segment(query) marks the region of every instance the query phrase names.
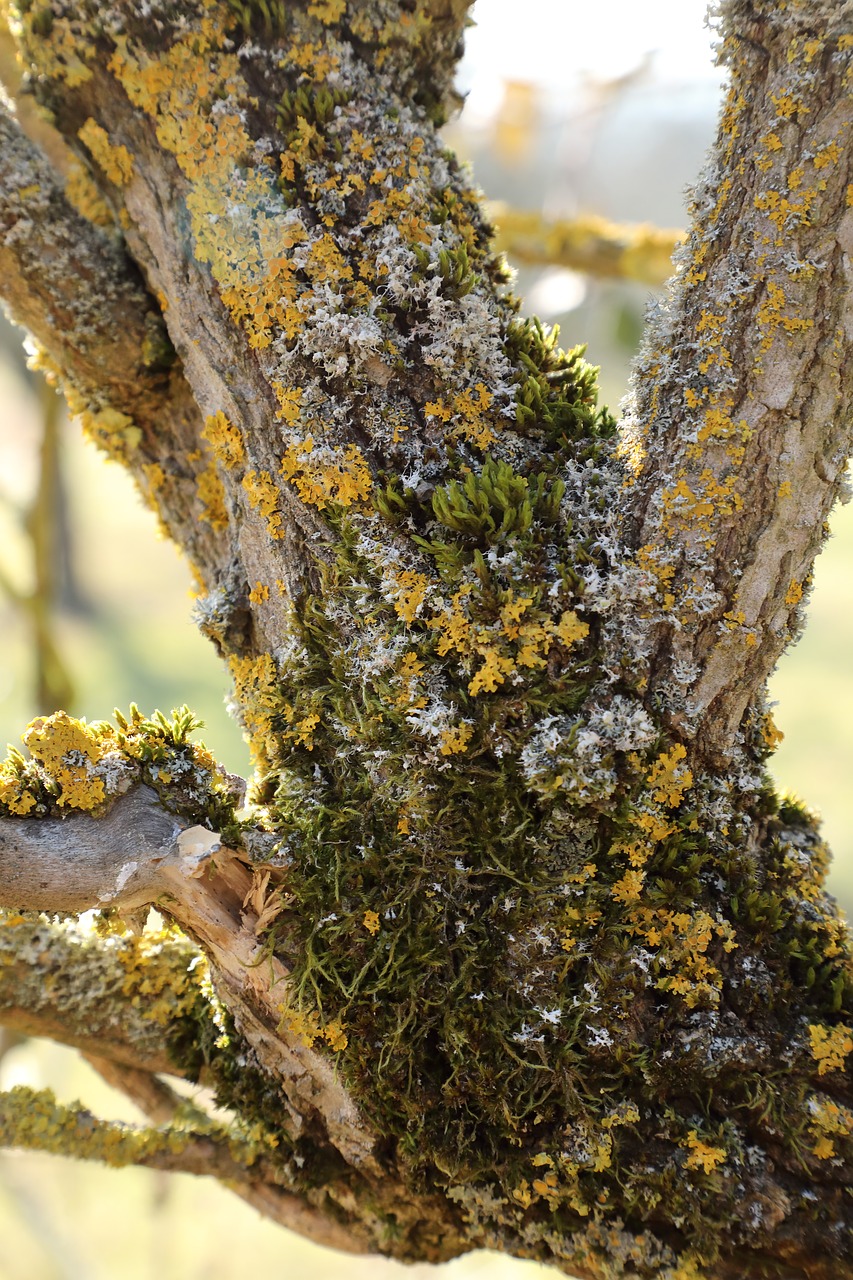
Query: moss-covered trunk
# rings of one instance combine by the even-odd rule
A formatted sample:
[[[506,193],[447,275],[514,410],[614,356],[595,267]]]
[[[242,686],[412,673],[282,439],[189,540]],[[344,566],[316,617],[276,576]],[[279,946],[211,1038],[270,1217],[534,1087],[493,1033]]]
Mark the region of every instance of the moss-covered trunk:
[[[853,1229],[848,1186],[853,1150],[851,937],[822,888],[827,858],[811,816],[775,795],[763,766],[777,735],[762,702],[764,682],[791,630],[846,453],[850,376],[845,257],[851,37],[831,5],[724,5],[732,94],[669,321],[651,332],[628,433],[596,404],[595,371],[516,309],[469,183],[435,133],[466,5],[429,3],[75,5],[8,5],[12,27],[60,134],[87,159],[163,315],[174,356],[151,320],[112,386],[74,353],[111,348],[70,294],[61,344],[48,306],[22,314],[71,388],[95,441],[125,463],[195,566],[198,622],[226,659],[257,765],[248,816],[182,725],[133,720],[90,729],[60,716],[30,729],[30,758],[5,765],[3,841],[37,869],[48,856],[43,824],[62,813],[79,846],[94,843],[105,808],[133,846],[128,802],[170,810],[184,874],[190,827],[217,831],[235,851],[190,892],[174,871],[84,866],[89,903],[160,900],[209,953],[220,1000],[257,1057],[260,1084],[242,1081],[233,1047],[212,1044],[210,1007],[181,1021],[170,1048],[183,1071],[213,1070],[225,1101],[280,1142],[276,1177],[341,1243],[434,1260],[480,1245],[547,1260],[583,1276],[848,1276]],[[46,199],[6,167],[9,278],[27,277],[16,246],[45,233],[29,227],[28,201]],[[3,890],[0,900],[26,908],[70,905],[43,885]],[[123,396],[140,379],[148,387],[136,413]]]

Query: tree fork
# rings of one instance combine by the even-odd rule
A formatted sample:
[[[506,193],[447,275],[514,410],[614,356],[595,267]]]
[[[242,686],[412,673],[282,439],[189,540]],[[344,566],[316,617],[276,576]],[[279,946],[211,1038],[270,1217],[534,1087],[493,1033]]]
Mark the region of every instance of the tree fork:
[[[115,729],[52,718],[27,733],[31,759],[9,758],[2,779],[3,828],[48,859],[38,828],[89,820],[87,840],[130,795],[129,772],[187,825],[218,833],[235,853],[212,882],[170,878],[173,914],[210,953],[223,999],[287,1092],[296,1117],[313,1104],[286,1075],[294,1039],[310,1053],[309,1077],[333,1071],[353,1110],[322,1122],[356,1181],[349,1212],[375,1247],[396,1256],[446,1257],[467,1247],[495,1247],[585,1276],[846,1276],[851,1274],[851,937],[823,890],[826,856],[811,816],[775,795],[764,770],[776,733],[761,701],[765,677],[791,629],[847,445],[846,258],[797,205],[804,200],[830,229],[846,215],[851,44],[836,6],[724,4],[721,22],[735,89],[686,266],[672,292],[666,359],[658,329],[637,380],[633,429],[620,441],[578,351],[562,353],[542,326],[519,319],[473,195],[433,131],[465,6],[326,3],[181,5],[181,11],[52,4],[49,17],[8,6],[24,57],[63,137],[87,156],[163,314],[201,413],[190,448],[193,491],[152,493],[204,585],[198,620],[227,659],[258,768],[249,819],[212,817],[211,785],[195,786],[200,761],[180,733],[135,721]],[[771,432],[774,412],[799,416],[804,476],[787,491],[777,471],[798,435]],[[710,207],[735,255],[763,274],[741,295],[718,258]],[[248,969],[260,944],[240,915],[254,893],[270,978]],[[738,102],[738,86],[760,73],[766,108]],[[286,972],[287,1018],[276,1026],[268,1001]],[[767,372],[778,393],[787,369],[794,399],[767,406]],[[145,455],[127,448],[122,458],[145,487]],[[443,67],[438,96],[421,83],[431,58]],[[796,231],[797,270],[775,240]],[[759,328],[757,364],[747,317]]]

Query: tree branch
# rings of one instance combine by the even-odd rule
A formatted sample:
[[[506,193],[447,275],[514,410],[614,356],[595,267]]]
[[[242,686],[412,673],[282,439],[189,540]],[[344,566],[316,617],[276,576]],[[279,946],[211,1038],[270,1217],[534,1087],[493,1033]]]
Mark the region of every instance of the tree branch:
[[[83,1056],[108,1084],[122,1092],[158,1126],[172,1124],[180,1115],[186,1128],[188,1103],[160,1079],[157,1073],[183,1074],[176,1050],[182,1039],[191,1044],[197,1034],[198,1005],[205,1002],[200,990],[199,951],[180,934],[134,937],[111,934],[102,939],[72,922],[52,923],[42,918],[17,918],[10,912],[0,927],[0,1023],[29,1035],[44,1036],[83,1050]],[[199,1170],[227,1180],[233,1190],[266,1217],[321,1244],[351,1252],[364,1252],[368,1246],[365,1232],[356,1221],[348,1227],[341,1210],[329,1213],[320,1194],[288,1191],[253,1166],[250,1173],[234,1182],[230,1165]],[[222,1050],[202,1070],[202,1082],[215,1088],[223,1105],[229,1101],[225,1084],[230,1071],[217,1060],[226,1056]],[[245,1060],[247,1045],[234,1049]],[[62,1140],[62,1154],[70,1154]]]
[[[6,9],[0,11],[0,85],[14,105],[14,114],[24,133],[47,157],[56,174],[66,178],[70,169],[77,163],[72,152],[59,132],[51,126],[38,107],[34,94],[26,92],[23,85],[23,74],[14,39],[9,29]]]
[[[103,1080],[109,1086],[124,1095],[156,1126],[162,1128],[175,1121],[180,1113],[186,1113],[190,1108],[187,1100],[180,1095],[167,1083],[150,1071],[118,1062],[111,1058],[85,1051],[81,1056]],[[209,1117],[197,1107],[191,1107],[200,1120],[209,1121]]]
[[[59,1104],[50,1090],[38,1091],[21,1085],[0,1093],[0,1145],[103,1162],[114,1167],[140,1166],[165,1171],[215,1177],[222,1181],[240,1183],[250,1182],[255,1165],[255,1177],[262,1182],[266,1171],[264,1157],[253,1144],[239,1141],[234,1135],[219,1127],[212,1127],[211,1132],[200,1133],[180,1128],[144,1129],[98,1119],[83,1107]]]
[[[263,1216],[317,1244],[347,1252],[360,1254],[368,1251],[368,1244],[363,1233],[353,1229],[272,1181],[262,1181],[254,1167],[249,1181],[228,1179],[227,1184],[238,1196]],[[187,1102],[165,1083],[147,1072],[90,1054],[84,1054],[85,1059],[110,1086],[123,1093],[158,1127],[169,1125],[182,1115],[186,1124]],[[219,1176],[214,1168],[204,1171],[214,1177]],[[209,1120],[202,1111],[198,1116],[208,1124]]]
[[[627,1267],[659,1277],[798,1265],[809,1277],[848,1276],[853,1226],[847,1189],[853,1152],[851,939],[823,888],[825,856],[812,818],[774,794],[763,771],[773,729],[756,706],[741,720],[721,692],[694,715],[668,680],[692,690],[707,668],[686,663],[704,633],[710,655],[728,640],[728,590],[763,526],[729,477],[748,458],[777,485],[779,436],[739,442],[740,416],[764,413],[757,401],[728,404],[729,376],[770,395],[759,376],[772,360],[792,369],[800,336],[817,372],[832,362],[819,286],[810,317],[777,306],[766,267],[783,269],[768,203],[765,275],[745,314],[759,325],[762,369],[727,370],[724,338],[738,291],[711,241],[696,275],[720,276],[725,306],[698,314],[676,355],[691,375],[649,390],[647,449],[705,467],[694,482],[720,520],[710,530],[690,520],[692,471],[655,487],[649,457],[637,457],[633,490],[588,366],[514,311],[473,195],[432,128],[407,5],[341,5],[204,5],[99,7],[87,2],[55,14],[48,39],[29,12],[20,14],[20,40],[63,135],[88,146],[135,257],[167,304],[166,321],[206,420],[215,462],[204,472],[204,506],[232,560],[203,545],[201,619],[229,659],[237,701],[259,766],[256,815],[271,838],[274,865],[251,871],[241,855],[202,849],[195,878],[170,854],[150,874],[168,909],[209,952],[221,998],[289,1099],[280,1130],[293,1142],[309,1131],[342,1174],[334,1193],[386,1253],[435,1258],[486,1244],[596,1278]],[[132,735],[59,723],[28,734],[35,761],[10,763],[0,796],[29,825],[77,807],[98,810],[128,760],[207,831],[226,830],[189,750],[137,728]],[[770,93],[817,62],[828,90],[845,71],[850,50],[811,40],[776,62]],[[815,176],[815,208],[837,209],[843,137],[824,189],[815,151],[785,198]],[[817,97],[803,126],[821,156],[841,119]],[[793,292],[845,267],[832,255],[791,270]],[[686,387],[697,399],[694,440],[656,425],[678,421]],[[814,418],[836,402],[821,385],[801,414],[814,445]],[[745,104],[725,136],[737,151],[757,105]],[[699,610],[703,575],[714,578],[712,627]],[[799,125],[797,101],[778,100],[779,130]],[[719,225],[749,197],[728,190]],[[799,526],[791,532],[791,557],[805,555]],[[726,770],[712,756],[740,752]]]
[[[6,912],[0,931],[0,1023],[18,1032],[53,1039],[143,1073],[181,1072],[168,1045],[180,1035],[181,1022],[186,1026],[200,1001],[197,981],[191,977],[200,954],[188,940],[177,935],[160,939],[150,950],[136,938],[114,936],[102,939],[71,921],[57,922]],[[150,998],[140,998],[143,971]]]
[[[78,912],[107,905],[126,910],[154,902],[198,939],[213,964],[224,1001],[265,1069],[284,1084],[297,1129],[312,1115],[320,1116],[335,1147],[355,1166],[375,1167],[372,1137],[327,1060],[311,1048],[300,1028],[289,1032],[282,1024],[287,1002],[287,969],[273,956],[266,961],[254,927],[258,915],[243,907],[252,896],[253,875],[233,851],[223,848],[217,835],[197,826],[189,828],[164,811],[155,792],[142,785],[115,800],[103,817],[83,813],[56,819],[0,818],[0,904],[54,912]]]
[[[199,477],[210,463],[202,436],[203,424],[154,302],[121,245],[71,207],[50,164],[4,109],[0,111],[0,293],[13,320],[28,329],[45,353],[47,373],[60,377],[71,407],[97,445],[129,467],[145,498],[169,527],[169,534],[185,549],[193,564],[218,564],[224,554],[217,528],[197,516],[204,511],[199,499]],[[166,514],[183,510],[187,514],[182,521]],[[183,457],[180,468],[173,466],[176,450]]]
[[[672,255],[683,232],[659,229],[648,224],[622,225],[591,215],[568,219],[548,220],[536,211],[517,210],[502,202],[489,202],[485,209],[496,224],[495,247],[513,260],[527,265],[560,266],[597,277],[627,279],[661,287],[672,272]]]
[[[180,858],[182,824],[160,806],[156,793],[145,787],[137,787],[112,806],[102,818],[86,815],[37,821],[7,818],[0,823],[0,905],[10,907],[22,904],[29,910],[79,913],[94,907],[113,905],[127,910],[154,901],[163,890],[167,860]]]
[[[668,706],[670,722],[712,756],[730,751],[749,701],[762,689],[780,654],[800,626],[801,606],[832,504],[844,490],[844,471],[851,447],[853,309],[851,175],[851,48],[836,6],[788,6],[783,23],[771,5],[724,4],[722,59],[731,71],[731,84],[712,164],[694,196],[694,222],[668,302],[651,326],[634,384],[625,451],[632,474],[630,509],[636,528],[634,543],[655,584],[659,612],[652,621],[652,684]]]

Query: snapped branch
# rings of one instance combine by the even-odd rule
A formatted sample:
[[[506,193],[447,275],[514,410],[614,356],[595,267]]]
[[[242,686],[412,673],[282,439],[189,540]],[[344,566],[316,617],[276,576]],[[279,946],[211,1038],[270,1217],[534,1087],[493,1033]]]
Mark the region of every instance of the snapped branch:
[[[0,818],[0,905],[52,912],[79,912],[104,905],[127,910],[154,903],[197,938],[213,966],[221,996],[243,1034],[255,1050],[263,1067],[282,1083],[292,1108],[292,1122],[298,1132],[308,1116],[320,1116],[336,1148],[357,1166],[373,1167],[373,1140],[327,1059],[304,1044],[302,1035],[282,1028],[287,992],[287,970],[277,958],[263,963],[263,950],[254,928],[262,906],[251,912],[253,874],[233,851],[223,847],[218,834],[199,826],[187,827],[164,809],[152,788],[141,785],[114,800],[102,817],[81,813],[54,818]]]

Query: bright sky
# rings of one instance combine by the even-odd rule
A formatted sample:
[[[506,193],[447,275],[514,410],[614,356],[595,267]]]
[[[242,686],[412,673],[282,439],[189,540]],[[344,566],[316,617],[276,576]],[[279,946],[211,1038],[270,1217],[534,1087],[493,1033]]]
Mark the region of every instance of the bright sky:
[[[462,67],[461,86],[476,95],[495,93],[493,87],[510,78],[537,83],[556,94],[580,72],[602,79],[616,78],[635,68],[646,53],[656,51],[656,69],[661,78],[684,80],[719,80],[720,72],[713,64],[713,35],[706,23],[707,0],[596,0],[592,3],[567,0],[478,0],[473,9],[476,26],[466,33],[466,56]]]

